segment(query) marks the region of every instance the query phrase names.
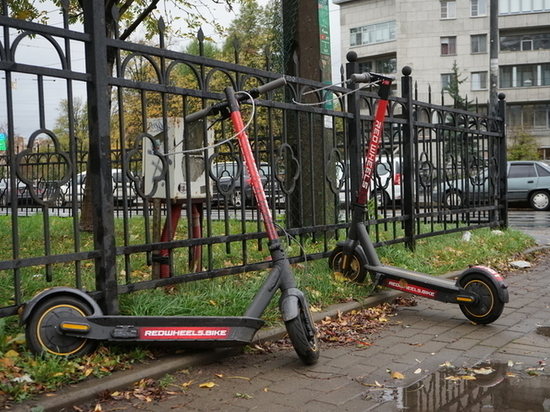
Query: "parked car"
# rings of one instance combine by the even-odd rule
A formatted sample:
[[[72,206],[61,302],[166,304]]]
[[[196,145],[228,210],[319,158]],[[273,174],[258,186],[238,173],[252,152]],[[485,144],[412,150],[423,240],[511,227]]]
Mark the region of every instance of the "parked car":
[[[17,196],[17,205],[32,205],[37,203],[35,199],[32,196],[29,188],[26,183],[16,178]],[[11,186],[9,178],[0,179],[0,206],[5,207],[11,205],[12,198],[11,193]],[[33,189],[36,197],[41,200],[44,191],[39,185],[35,185]]]
[[[550,167],[545,163],[538,161],[509,161],[507,164],[508,202],[528,202],[533,209],[542,211],[550,209]],[[458,208],[485,199],[489,197],[490,168],[484,168],[480,173],[469,178],[457,179],[441,184],[437,198],[446,208]]]
[[[402,175],[401,170],[401,157],[395,157],[389,158],[385,155],[381,155],[378,160],[372,177],[370,198],[375,195],[378,207],[383,207],[390,204],[394,201],[399,202],[401,199],[401,179]],[[345,186],[343,184],[339,197],[341,206],[347,204],[346,200],[353,203],[355,194],[353,190],[346,191]],[[337,179],[341,179],[342,170],[338,168],[340,175]],[[362,177],[363,169],[361,169],[361,174],[360,178]]]
[[[138,198],[133,186],[134,181],[128,177],[125,177],[123,171],[120,169],[112,169],[112,185],[114,198],[114,202],[118,204],[122,203],[124,199],[124,194],[126,191],[126,198],[128,205],[132,205]],[[73,198],[73,183],[72,180],[59,187],[59,193],[57,205],[64,206],[71,203]],[[76,189],[75,196],[78,203],[82,202],[84,193],[87,173],[86,171],[79,173],[76,177]]]
[[[240,164],[236,162],[218,162],[211,165],[210,177],[214,180],[212,201],[216,204],[222,204],[226,202],[236,207],[241,207],[242,204],[249,205],[253,205],[255,200],[250,182],[250,178],[244,164]],[[266,163],[262,162],[259,166],[259,172],[262,185],[266,193],[266,197],[270,200],[272,196],[276,196],[278,202],[282,201],[283,196],[279,189],[279,185],[277,180],[272,178],[271,167]]]

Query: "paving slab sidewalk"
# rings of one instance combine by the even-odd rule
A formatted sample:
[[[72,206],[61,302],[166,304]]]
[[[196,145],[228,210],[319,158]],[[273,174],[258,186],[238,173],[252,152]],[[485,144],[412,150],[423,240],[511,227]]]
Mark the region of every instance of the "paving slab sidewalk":
[[[166,358],[100,379],[95,379],[61,390],[53,396],[44,396],[11,409],[18,412],[31,412],[33,407],[41,407],[37,411],[49,412],[76,411],[75,406],[86,412],[93,410],[96,395],[106,390],[113,391],[131,388],[132,384],[144,378],[158,379],[168,374],[174,374],[174,380],[168,389],[172,394],[163,400],[149,402],[135,398],[104,406],[103,410],[169,411],[181,408],[187,411],[319,411],[352,411],[375,410],[381,401],[369,396],[375,384],[406,387],[421,377],[415,373],[420,369],[423,375],[433,372],[446,362],[456,365],[474,365],[487,358],[508,360],[512,355],[516,361],[534,364],[550,355],[548,339],[535,334],[536,329],[542,325],[550,325],[550,253],[528,255],[527,259],[536,262],[532,268],[515,270],[506,280],[510,287],[510,300],[500,318],[490,326],[473,325],[465,319],[457,306],[419,298],[417,306],[398,308],[398,312],[391,325],[372,338],[372,346],[359,348],[353,346],[331,345],[322,348],[320,359],[316,365],[306,366],[301,363],[292,349],[281,349],[266,353],[241,353],[235,349],[199,352]],[[371,307],[383,302],[394,300],[401,293],[394,291],[384,291],[362,302],[353,302],[334,306],[316,316],[317,320],[366,306]],[[260,331],[256,337],[257,342],[279,340],[285,333],[283,327]],[[400,372],[405,378],[398,382],[391,379],[388,370]],[[202,382],[211,382],[215,384],[211,389],[198,387]]]

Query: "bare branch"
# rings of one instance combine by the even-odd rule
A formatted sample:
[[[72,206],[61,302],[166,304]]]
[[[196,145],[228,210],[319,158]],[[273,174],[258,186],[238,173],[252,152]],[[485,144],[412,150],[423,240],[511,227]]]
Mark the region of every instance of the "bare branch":
[[[120,37],[121,40],[124,40],[130,36],[133,32],[139,25],[143,21],[147,18],[152,11],[157,8],[157,4],[158,4],[160,0],[154,0],[135,20],[122,34]],[[133,2],[133,0],[128,0],[127,4]]]

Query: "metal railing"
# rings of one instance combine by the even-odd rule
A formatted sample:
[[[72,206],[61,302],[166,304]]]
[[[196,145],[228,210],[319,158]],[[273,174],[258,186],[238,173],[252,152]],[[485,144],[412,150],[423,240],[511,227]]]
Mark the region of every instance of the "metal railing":
[[[270,265],[262,226],[247,191],[246,175],[218,172],[220,164],[242,166],[242,159],[227,124],[182,124],[182,117],[221,97],[225,85],[243,91],[281,76],[268,70],[260,70],[104,36],[105,29],[100,26],[102,10],[95,2],[84,7],[85,31],[52,27],[0,16],[0,23],[5,27],[4,50],[0,63],[5,100],[0,105],[6,120],[7,149],[0,153],[0,220],[7,245],[0,259],[0,316],[14,315],[21,304],[45,287],[65,285],[88,290],[101,304],[106,314],[117,312],[119,294],[167,285],[265,269]],[[413,249],[417,238],[473,228],[506,224],[504,133],[502,119],[416,101],[409,72],[401,78],[401,97],[391,97],[382,155],[387,165],[375,178],[379,194],[367,217],[376,245],[404,242]],[[354,186],[360,176],[362,156],[372,125],[372,112],[377,99],[376,88],[349,93],[356,86],[344,83],[327,88],[323,83],[291,77],[286,88],[257,101],[254,111],[244,115],[251,119],[248,131],[258,164],[262,165],[270,207],[282,234],[303,243],[312,238],[315,250],[293,249],[288,253],[291,263],[323,258],[331,251],[335,241],[345,236]],[[44,38],[58,57],[58,69],[19,62],[21,44]],[[32,107],[23,118],[17,108],[22,98],[13,87],[13,80],[27,75],[33,88],[24,103]],[[463,197],[440,198],[450,181],[472,181],[472,188],[464,187]],[[85,89],[87,127],[79,129],[76,91]],[[46,115],[55,109],[45,96],[57,94],[66,106],[57,119]],[[74,50],[85,50],[86,68],[72,69]],[[347,75],[358,70],[357,61],[347,62]],[[19,187],[30,193],[29,205]],[[87,183],[80,182],[85,170]]]

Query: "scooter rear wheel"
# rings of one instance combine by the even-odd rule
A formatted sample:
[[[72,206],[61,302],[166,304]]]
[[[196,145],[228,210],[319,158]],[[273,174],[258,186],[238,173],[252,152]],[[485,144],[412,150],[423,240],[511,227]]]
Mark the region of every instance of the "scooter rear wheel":
[[[298,316],[291,320],[284,322],[290,339],[297,354],[304,364],[309,365],[315,364],[319,357],[319,349],[316,331],[314,325],[314,321],[308,308],[300,308]]]
[[[97,347],[98,342],[94,340],[66,335],[59,330],[60,320],[65,317],[85,317],[92,314],[92,308],[83,300],[73,296],[65,295],[58,295],[45,300],[39,303],[33,310],[27,322],[26,331],[26,340],[27,346],[34,354],[49,353],[59,356],[63,356],[71,358],[82,356],[91,352]]]
[[[459,305],[460,308],[464,315],[471,321],[478,324],[488,324],[494,322],[499,318],[503,311],[505,303],[500,298],[497,289],[493,282],[487,280],[485,276],[475,273],[471,273],[460,280],[460,286],[466,290],[475,293],[478,297],[478,301],[472,305]]]
[[[329,268],[333,270],[334,273],[344,277],[353,282],[360,283],[364,282],[368,271],[365,268],[366,262],[363,256],[355,250],[350,257],[350,261],[348,266],[344,269],[344,262],[345,254],[341,246],[337,246],[329,256],[328,261]]]

